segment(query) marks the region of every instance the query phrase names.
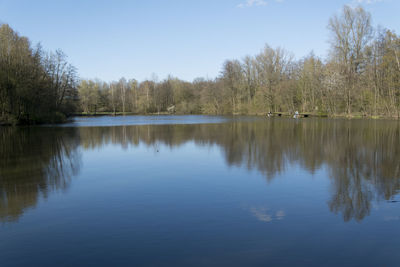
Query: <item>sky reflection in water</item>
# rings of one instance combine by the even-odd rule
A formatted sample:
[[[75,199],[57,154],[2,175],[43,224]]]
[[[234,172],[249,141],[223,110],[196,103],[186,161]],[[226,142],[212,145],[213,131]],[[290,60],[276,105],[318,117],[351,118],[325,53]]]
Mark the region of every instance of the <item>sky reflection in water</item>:
[[[102,124],[101,118],[85,127],[40,127],[0,129],[1,144],[0,157],[0,257],[5,266],[17,266],[22,264],[45,265],[97,264],[178,265],[241,265],[245,264],[318,265],[393,265],[400,260],[397,252],[400,247],[399,215],[400,165],[400,127],[397,121],[340,120],[228,119],[222,123],[202,118],[195,125],[196,116],[191,116],[188,124],[109,126],[109,118]]]

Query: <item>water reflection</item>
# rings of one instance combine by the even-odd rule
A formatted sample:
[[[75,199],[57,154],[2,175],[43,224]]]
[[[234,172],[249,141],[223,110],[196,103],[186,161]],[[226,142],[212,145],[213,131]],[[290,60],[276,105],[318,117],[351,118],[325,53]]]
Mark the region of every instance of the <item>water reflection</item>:
[[[80,167],[79,140],[78,130],[71,128],[66,129],[54,128],[15,128],[8,127],[0,129],[0,221],[14,221],[18,219],[26,209],[35,206],[40,196],[47,198],[48,194],[55,190],[65,190],[70,182],[71,177],[77,174]]]
[[[212,146],[216,145],[222,149],[227,164],[261,172],[269,181],[296,164],[307,170],[311,174],[324,167],[331,180],[331,196],[327,203],[332,212],[342,215],[345,221],[361,220],[370,214],[373,202],[381,200],[392,201],[400,189],[400,124],[393,121],[369,121],[319,120],[305,119],[300,121],[277,119],[252,122],[235,122],[216,124],[120,126],[116,127],[44,128],[7,128],[1,130],[0,173],[0,220],[15,219],[27,208],[35,205],[39,195],[47,195],[51,190],[65,189],[71,178],[80,170],[81,154],[84,150],[99,149],[107,145],[117,145],[125,149],[142,144],[154,147],[158,150],[161,144],[171,148],[177,148],[186,143],[194,141],[198,146]],[[270,221],[274,219],[282,219],[286,214],[282,211],[270,212],[264,208],[256,207],[251,209],[252,214],[262,221]]]
[[[283,220],[285,216],[285,212],[282,210],[275,212],[270,211],[268,208],[264,207],[254,207],[250,208],[250,211],[259,221],[266,222],[268,223],[273,221],[274,220]]]
[[[312,174],[317,170],[326,166],[332,181],[332,196],[328,203],[330,210],[335,213],[340,213],[345,221],[355,220],[359,221],[371,213],[372,201],[383,200],[391,201],[400,189],[400,124],[394,121],[342,120],[313,120],[309,119],[300,121],[288,120],[270,120],[259,122],[239,122],[220,124],[179,125],[156,125],[129,127],[95,128],[81,128],[80,132],[84,148],[90,148],[112,144],[118,144],[125,148],[142,143],[152,146],[161,143],[170,147],[176,147],[190,141],[202,146],[217,145],[222,148],[228,165],[245,167],[251,170],[255,169],[264,174],[267,180],[271,180],[291,166],[298,164]]]

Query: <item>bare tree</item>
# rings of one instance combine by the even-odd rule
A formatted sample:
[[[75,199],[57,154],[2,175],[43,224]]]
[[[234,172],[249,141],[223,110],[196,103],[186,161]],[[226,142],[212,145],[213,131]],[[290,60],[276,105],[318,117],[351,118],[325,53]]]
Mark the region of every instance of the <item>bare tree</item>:
[[[332,46],[332,53],[334,57],[342,66],[342,71],[346,78],[346,105],[347,113],[350,114],[352,105],[353,95],[359,74],[363,69],[363,64],[365,60],[365,56],[364,52],[366,47],[372,39],[373,29],[371,25],[371,15],[360,6],[355,8],[345,5],[340,16],[335,15],[330,19],[328,27],[332,34],[332,38],[331,42]]]

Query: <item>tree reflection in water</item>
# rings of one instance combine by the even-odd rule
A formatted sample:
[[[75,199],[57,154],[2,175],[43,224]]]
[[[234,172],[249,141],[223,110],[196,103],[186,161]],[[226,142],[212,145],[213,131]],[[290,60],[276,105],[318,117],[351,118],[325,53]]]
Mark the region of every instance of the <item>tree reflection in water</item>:
[[[400,127],[398,122],[390,121],[308,119],[300,120],[273,119],[258,121],[215,124],[120,126],[116,127],[46,128],[12,129],[2,129],[1,142],[5,144],[1,147],[0,180],[1,184],[0,218],[8,217],[16,219],[26,207],[34,206],[39,194],[47,195],[48,191],[66,187],[71,176],[78,172],[80,164],[79,145],[85,150],[97,148],[107,145],[121,145],[124,150],[142,143],[148,146],[157,146],[161,144],[173,148],[191,141],[202,147],[216,145],[222,148],[228,166],[241,166],[251,170],[255,169],[262,173],[269,181],[295,164],[313,173],[323,167],[327,168],[332,185],[332,195],[328,203],[331,212],[342,214],[345,221],[361,220],[370,213],[373,201],[392,199],[400,190]]]
[[[65,190],[70,182],[71,177],[79,172],[80,164],[80,155],[78,150],[79,140],[78,129],[70,128],[59,128],[35,127],[17,128],[7,127],[0,129],[0,213],[0,220],[5,221],[14,221],[18,219],[27,208],[35,206],[40,196],[47,198],[48,194],[55,190]]]
[[[179,146],[192,140],[199,145],[217,145],[223,148],[227,163],[231,166],[241,166],[250,169],[256,169],[264,175],[269,181],[295,163],[312,173],[324,166],[329,170],[329,175],[332,181],[332,196],[328,203],[330,210],[336,213],[341,213],[346,222],[353,219],[360,221],[370,213],[372,201],[385,200],[391,200],[398,192],[400,188],[400,127],[398,122],[392,121],[350,120],[331,120],[317,119],[291,120],[277,119],[258,122],[240,122],[220,124],[180,125],[156,125],[103,128],[81,128],[80,133],[84,148],[95,147],[111,143],[121,145],[126,148],[130,145],[136,145],[144,143],[150,146],[160,142],[170,147]]]

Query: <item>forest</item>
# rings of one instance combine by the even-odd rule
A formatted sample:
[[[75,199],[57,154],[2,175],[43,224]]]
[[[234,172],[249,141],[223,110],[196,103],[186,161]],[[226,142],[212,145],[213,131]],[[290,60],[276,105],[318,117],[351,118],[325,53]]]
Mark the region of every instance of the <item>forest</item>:
[[[45,52],[40,45],[32,46],[28,38],[21,36],[16,32],[7,24],[0,25],[0,124],[8,123],[11,124],[31,124],[51,122],[60,122],[64,121],[66,117],[74,112],[77,106],[79,81],[76,69],[67,62],[65,54],[60,50],[53,52]]]
[[[156,77],[144,81],[122,78],[118,81],[106,82],[99,80],[87,80],[78,78],[77,70],[67,62],[67,56],[61,51],[45,52],[39,44],[34,48],[26,37],[22,37],[6,24],[0,25],[0,122],[25,123],[58,122],[73,114],[163,114],[167,113],[186,114],[201,114],[262,115],[271,112],[281,112],[292,113],[296,111],[324,116],[373,117],[400,117],[400,38],[394,31],[373,25],[371,14],[361,7],[344,6],[340,14],[332,15],[326,28],[330,33],[330,48],[327,58],[319,58],[313,52],[301,59],[296,59],[293,54],[280,47],[274,48],[267,45],[257,55],[236,59],[225,60],[219,75],[214,79],[198,78],[191,82],[181,80],[172,76],[160,81]]]

